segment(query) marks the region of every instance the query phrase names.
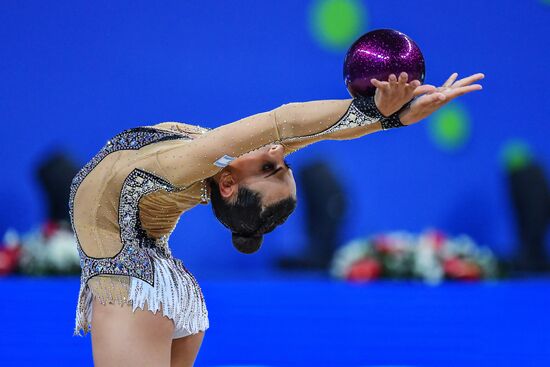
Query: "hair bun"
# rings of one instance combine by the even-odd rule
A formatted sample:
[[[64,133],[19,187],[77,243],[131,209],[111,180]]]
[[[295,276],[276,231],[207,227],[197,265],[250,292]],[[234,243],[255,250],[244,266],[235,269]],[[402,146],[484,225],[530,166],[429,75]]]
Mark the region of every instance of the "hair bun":
[[[248,236],[236,233],[232,233],[232,242],[234,246],[239,252],[247,254],[251,254],[259,250],[263,241],[263,235],[258,235]]]

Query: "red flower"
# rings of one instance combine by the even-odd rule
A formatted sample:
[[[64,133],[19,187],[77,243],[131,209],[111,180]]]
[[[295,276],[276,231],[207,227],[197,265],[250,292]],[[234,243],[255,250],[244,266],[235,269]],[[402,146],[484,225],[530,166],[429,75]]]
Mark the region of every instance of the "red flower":
[[[469,261],[457,258],[452,258],[444,261],[443,266],[444,271],[446,276],[452,279],[467,280],[477,280],[481,279],[482,275],[482,270],[476,263]]]
[[[379,262],[374,259],[370,258],[366,258],[356,262],[352,264],[348,271],[346,276],[347,280],[352,281],[357,281],[359,282],[364,281],[369,281],[377,278],[381,275],[382,268]]]
[[[388,236],[381,235],[373,239],[374,248],[378,253],[383,254],[393,254],[401,251],[398,249]]]
[[[20,254],[20,245],[15,247],[0,247],[0,275],[6,275],[14,271],[17,265]]]
[[[60,226],[57,222],[52,221],[48,221],[43,225],[42,229],[43,233],[46,238],[50,238],[52,236],[59,230]]]
[[[435,250],[440,250],[443,246],[446,240],[446,236],[445,233],[439,230],[433,230],[429,232],[429,237],[432,243]]]

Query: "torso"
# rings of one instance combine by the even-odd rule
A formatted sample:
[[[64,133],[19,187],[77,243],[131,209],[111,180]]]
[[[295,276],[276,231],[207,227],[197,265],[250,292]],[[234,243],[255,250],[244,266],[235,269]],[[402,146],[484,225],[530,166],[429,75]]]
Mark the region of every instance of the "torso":
[[[201,203],[205,203],[203,182],[197,182],[184,188],[175,187],[165,180],[160,172],[150,172],[140,169],[138,162],[156,145],[168,140],[190,140],[207,130],[199,127],[177,123],[164,123],[155,126],[128,130],[114,137],[81,171],[73,181],[70,204],[73,227],[79,243],[79,251],[83,268],[83,277],[90,278],[96,275],[108,274],[117,275],[143,275],[138,277],[148,281],[147,264],[138,269],[132,262],[133,248],[157,246],[170,256],[166,241],[174,229],[182,213]],[[135,262],[148,261],[134,256]]]

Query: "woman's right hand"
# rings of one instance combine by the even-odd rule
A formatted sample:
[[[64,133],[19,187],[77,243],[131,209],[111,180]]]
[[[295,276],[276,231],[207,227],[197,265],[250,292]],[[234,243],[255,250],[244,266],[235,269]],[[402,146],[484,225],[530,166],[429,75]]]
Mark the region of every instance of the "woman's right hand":
[[[462,95],[478,90],[482,89],[481,84],[471,84],[484,78],[484,74],[478,73],[456,81],[458,74],[454,72],[443,85],[435,90],[427,93],[414,100],[412,104],[400,114],[400,121],[405,125],[409,125],[417,122],[425,118],[455,98]]]

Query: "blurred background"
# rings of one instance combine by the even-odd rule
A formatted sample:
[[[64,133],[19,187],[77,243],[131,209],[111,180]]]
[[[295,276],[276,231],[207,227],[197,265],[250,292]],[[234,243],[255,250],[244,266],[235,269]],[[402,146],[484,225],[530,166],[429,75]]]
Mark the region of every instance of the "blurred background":
[[[362,33],[381,28],[397,29],[409,35],[422,49],[426,62],[426,83],[440,85],[453,71],[462,76],[484,72],[483,91],[457,99],[424,122],[407,128],[381,132],[347,142],[321,142],[289,156],[298,183],[299,203],[295,215],[266,238],[260,252],[246,257],[233,249],[228,231],[216,221],[209,206],[199,206],[183,215],[170,241],[172,252],[195,274],[204,291],[211,320],[196,366],[545,366],[550,364],[550,301],[548,267],[550,200],[549,97],[546,78],[549,63],[550,0],[457,1],[285,0],[271,1],[58,1],[0,1],[0,120],[3,126],[2,163],[0,230],[0,366],[92,366],[90,337],[72,337],[80,271],[76,246],[67,223],[68,188],[73,175],[114,135],[127,128],[174,120],[212,128],[289,102],[350,98],[343,81],[342,66],[346,50]]]

